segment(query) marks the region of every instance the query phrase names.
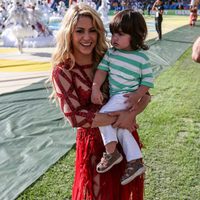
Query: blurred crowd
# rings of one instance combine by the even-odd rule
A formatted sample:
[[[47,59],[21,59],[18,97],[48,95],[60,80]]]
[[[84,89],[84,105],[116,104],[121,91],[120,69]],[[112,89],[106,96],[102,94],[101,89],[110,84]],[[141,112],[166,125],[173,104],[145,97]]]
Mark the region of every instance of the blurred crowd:
[[[154,1],[155,0],[109,0],[111,7],[112,10],[122,10],[126,8],[135,7],[143,10],[146,9],[146,10],[153,5]],[[191,0],[163,0],[164,5],[164,9],[189,9],[190,7]]]

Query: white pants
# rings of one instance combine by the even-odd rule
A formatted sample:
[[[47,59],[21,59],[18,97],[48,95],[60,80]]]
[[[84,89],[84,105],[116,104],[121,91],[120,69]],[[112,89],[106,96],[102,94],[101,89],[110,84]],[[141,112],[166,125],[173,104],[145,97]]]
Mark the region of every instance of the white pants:
[[[127,162],[140,158],[142,158],[142,154],[140,149],[132,134],[127,129],[115,128],[114,128],[110,125],[106,126],[103,126],[99,127],[103,141],[104,145],[105,145],[113,141],[119,142],[117,141],[119,141],[122,147],[127,160]],[[113,96],[112,96],[108,102],[101,108],[100,112],[103,113],[114,111],[117,111],[127,109],[127,105],[123,102],[127,99],[126,98],[122,96],[125,94],[118,94]]]

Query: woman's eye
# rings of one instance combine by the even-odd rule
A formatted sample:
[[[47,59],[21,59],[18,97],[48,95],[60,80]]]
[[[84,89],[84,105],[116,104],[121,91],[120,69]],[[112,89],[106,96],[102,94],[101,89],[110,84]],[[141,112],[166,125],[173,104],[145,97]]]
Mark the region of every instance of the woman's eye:
[[[82,33],[84,31],[80,30],[75,31],[78,33]]]
[[[78,33],[82,33],[85,32],[81,29],[77,29],[76,32]]]
[[[93,32],[97,32],[96,29],[91,29],[90,32],[95,33]]]

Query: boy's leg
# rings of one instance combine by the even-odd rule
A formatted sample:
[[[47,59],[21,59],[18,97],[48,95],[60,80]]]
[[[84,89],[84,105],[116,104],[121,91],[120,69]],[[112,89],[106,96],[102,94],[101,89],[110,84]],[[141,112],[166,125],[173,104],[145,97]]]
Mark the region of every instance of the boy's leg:
[[[116,136],[117,129],[112,127],[111,125],[107,126],[103,126],[99,127],[101,134],[104,145],[106,149],[106,152],[109,153],[113,153],[115,149],[117,142],[118,144],[117,134]]]
[[[155,28],[157,33],[159,33],[158,24],[158,19],[155,19]]]
[[[118,142],[117,141],[113,141],[111,142],[106,144],[105,146],[106,152],[107,154],[111,154],[114,153],[115,149],[116,151],[116,146]]]
[[[122,103],[125,101],[123,95],[114,95],[116,96],[112,96],[108,102],[101,108],[100,113],[106,113],[118,110],[126,109],[125,108],[126,105]],[[117,135],[117,128],[113,128],[110,124],[109,126],[103,126],[99,127],[100,131],[102,136],[103,142],[105,146],[113,141],[118,142]],[[112,149],[111,145],[110,145],[108,150],[111,154]]]
[[[106,152],[104,153],[102,158],[100,162],[97,166],[96,168],[97,172],[102,173],[106,172],[107,171],[113,167],[115,165],[121,162],[123,158],[116,148],[117,142],[118,144],[117,133],[117,128],[113,128],[110,124],[109,126],[105,126],[99,127],[104,145],[105,145]],[[101,110],[100,111],[101,113],[110,112],[116,110],[117,106],[116,105],[115,98],[111,98],[107,104],[103,106]]]
[[[123,156],[118,151],[116,148],[117,143],[118,143],[116,135],[116,130],[118,129],[115,129],[111,126],[100,127],[101,134],[103,141],[103,142],[105,146],[106,152],[103,153],[103,157],[102,157],[100,162],[97,165],[96,169],[98,173],[104,173],[111,169],[113,166],[121,162],[123,158]]]
[[[124,129],[118,129],[118,133],[117,134],[118,140],[120,143],[123,149],[124,153],[126,157],[127,162],[138,159],[142,158],[142,154],[138,144],[133,136],[128,130]]]
[[[159,34],[159,38],[161,41],[162,37],[162,18],[160,18],[158,22],[158,26]]]
[[[145,172],[145,168],[141,160],[142,156],[141,150],[140,150],[139,146],[136,141],[132,134],[127,130],[119,129],[117,134],[118,138],[119,141],[122,146],[124,152],[126,156],[127,161],[127,165],[125,171],[125,172],[121,179],[121,183],[122,185],[126,185],[127,184],[133,180],[138,176],[139,176]]]

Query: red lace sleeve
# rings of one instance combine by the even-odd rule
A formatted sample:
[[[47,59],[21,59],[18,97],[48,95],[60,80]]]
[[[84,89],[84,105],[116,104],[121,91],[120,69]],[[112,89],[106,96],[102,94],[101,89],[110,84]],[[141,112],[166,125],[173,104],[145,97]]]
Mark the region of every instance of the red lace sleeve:
[[[52,75],[53,85],[57,95],[59,101],[60,107],[65,116],[71,125],[73,127],[77,127],[90,128],[94,117],[97,110],[97,108],[90,103],[85,105],[83,105],[81,97],[77,93],[77,87],[75,84],[74,80],[74,76],[72,72],[68,70],[63,70],[62,67],[57,66],[53,71]]]

